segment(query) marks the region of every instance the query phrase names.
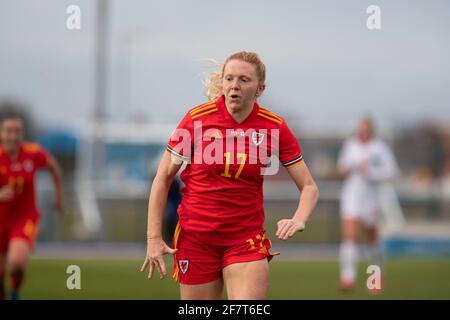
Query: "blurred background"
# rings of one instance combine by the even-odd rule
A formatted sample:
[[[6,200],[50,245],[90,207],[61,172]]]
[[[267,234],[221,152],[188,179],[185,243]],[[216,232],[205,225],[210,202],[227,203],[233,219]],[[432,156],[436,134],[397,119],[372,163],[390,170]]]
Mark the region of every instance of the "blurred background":
[[[257,52],[267,66],[267,89],[260,101],[261,105],[284,117],[299,139],[307,163],[319,186],[321,198],[307,230],[286,243],[277,242],[274,236],[277,220],[291,216],[297,206],[298,194],[286,171],[265,179],[266,228],[276,250],[283,254],[272,265],[271,299],[324,298],[369,298],[364,290],[365,266],[361,266],[361,286],[353,295],[347,296],[337,291],[338,267],[337,260],[340,237],[339,198],[342,181],[337,177],[336,162],[343,140],[353,134],[359,118],[368,115],[374,118],[378,133],[393,148],[401,173],[396,182],[383,188],[382,246],[386,256],[387,284],[381,298],[450,298],[450,36],[450,4],[446,1],[309,1],[192,1],[44,0],[40,1],[0,0],[0,113],[8,109],[20,110],[26,119],[27,138],[39,142],[58,159],[63,169],[66,215],[59,218],[52,209],[51,178],[43,172],[38,178],[39,204],[42,214],[39,239],[23,298],[178,298],[177,286],[171,281],[147,283],[144,275],[137,272],[145,255],[147,204],[151,181],[169,135],[188,109],[206,101],[203,82],[210,69],[207,59],[222,61],[233,52],[244,50]],[[88,271],[85,289],[75,292],[65,288],[65,267],[70,264],[78,264]],[[381,9],[381,30],[369,30],[367,8],[373,3]],[[169,242],[174,209],[180,200],[174,189],[166,216],[166,236]],[[112,276],[117,285],[109,283]]]

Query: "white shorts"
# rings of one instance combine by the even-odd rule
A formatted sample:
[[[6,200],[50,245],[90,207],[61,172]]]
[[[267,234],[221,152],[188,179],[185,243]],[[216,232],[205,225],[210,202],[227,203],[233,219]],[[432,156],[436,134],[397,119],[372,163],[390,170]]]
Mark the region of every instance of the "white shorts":
[[[374,186],[364,183],[356,182],[351,180],[345,183],[341,191],[340,204],[341,219],[353,219],[358,220],[367,227],[373,227],[377,225],[380,217],[381,210],[380,201],[378,193],[378,189]]]
[[[365,209],[357,210],[345,208],[342,205],[340,211],[341,215],[341,219],[348,219],[357,220],[361,222],[364,226],[369,227],[373,227],[377,226],[380,216],[380,210],[376,209],[373,208],[369,210],[367,208]]]
[[[354,219],[358,220],[366,226],[368,227],[372,227],[377,225],[379,220],[381,211],[378,203],[375,198],[369,197],[356,197],[353,193],[353,195],[342,196],[340,204],[341,219]]]

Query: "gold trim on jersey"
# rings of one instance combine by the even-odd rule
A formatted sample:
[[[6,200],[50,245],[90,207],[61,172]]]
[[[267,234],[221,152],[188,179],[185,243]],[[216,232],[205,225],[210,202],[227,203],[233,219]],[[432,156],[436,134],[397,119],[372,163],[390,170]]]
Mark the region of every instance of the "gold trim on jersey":
[[[177,152],[171,147],[168,144],[165,151],[172,156],[173,156],[180,160],[185,161],[186,161],[190,160],[190,157],[185,156]]]
[[[270,116],[261,112],[258,112],[258,115],[262,117],[277,123],[280,124],[283,122],[277,118],[276,118],[272,116]]]
[[[301,155],[295,159],[283,164],[286,168],[290,168],[295,166],[303,162],[304,160],[302,155]]]
[[[285,167],[288,169],[294,167],[297,165],[301,164],[304,160],[303,159],[295,163]]]
[[[211,108],[216,106],[215,102],[213,101],[214,102],[209,102],[207,103],[194,108],[194,109],[189,112],[191,116],[195,115],[195,114]]]
[[[218,111],[218,110],[215,106],[214,109],[209,110],[195,115],[193,117],[191,114],[191,119],[193,120],[204,115],[214,112]]]
[[[179,221],[176,226],[174,234],[172,243],[173,249],[176,249],[178,244],[178,239],[181,231],[181,227]],[[172,277],[175,281],[179,281],[179,263],[175,255],[175,262],[176,260],[175,267]]]
[[[282,118],[274,113],[262,107],[260,107],[259,112],[260,112],[273,117],[279,120],[280,121],[282,121]]]
[[[39,152],[40,148],[40,145],[36,143],[24,143],[23,146],[24,151],[30,153],[35,153]]]

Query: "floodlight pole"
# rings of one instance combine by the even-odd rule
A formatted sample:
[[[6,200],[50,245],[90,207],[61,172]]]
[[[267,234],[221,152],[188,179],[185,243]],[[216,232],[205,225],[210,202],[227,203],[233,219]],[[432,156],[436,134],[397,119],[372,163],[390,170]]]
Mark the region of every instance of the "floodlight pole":
[[[97,28],[95,46],[96,63],[95,64],[96,71],[95,72],[95,100],[94,121],[100,123],[104,121],[106,117],[106,104],[107,82],[107,76],[108,56],[107,51],[108,29],[108,4],[107,0],[97,0]]]
[[[84,218],[86,226],[93,234],[91,235],[100,240],[104,238],[104,226],[101,222],[101,215],[98,204],[96,194],[96,184],[95,182],[99,180],[101,172],[100,167],[104,154],[102,143],[101,142],[103,129],[106,119],[107,82],[108,60],[108,50],[107,46],[108,40],[108,0],[97,0],[97,19],[96,34],[94,52],[95,57],[94,108],[91,131],[91,140],[88,144],[91,150],[87,150],[91,155],[92,166],[91,167],[92,171],[88,173],[88,179],[85,185],[81,184],[80,193],[84,195],[83,199],[86,200],[84,206]]]

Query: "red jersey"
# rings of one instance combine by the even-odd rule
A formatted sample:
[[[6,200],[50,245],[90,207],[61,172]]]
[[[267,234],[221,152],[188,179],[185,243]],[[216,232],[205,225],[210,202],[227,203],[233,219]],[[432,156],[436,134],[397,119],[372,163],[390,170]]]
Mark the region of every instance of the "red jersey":
[[[14,193],[13,197],[10,201],[0,202],[0,221],[5,221],[5,219],[9,221],[19,219],[26,215],[33,217],[39,217],[39,212],[36,205],[35,176],[37,171],[48,164],[49,156],[47,152],[39,145],[34,143],[21,143],[17,158],[13,161],[0,144],[0,188],[8,184],[12,187]]]
[[[250,237],[263,229],[264,219],[263,196],[263,172],[274,174],[278,169],[278,163],[274,159],[279,160],[287,168],[301,163],[303,159],[300,146],[283,118],[263,108],[255,103],[250,115],[241,123],[236,122],[229,113],[225,105],[224,95],[216,100],[191,109],[182,120],[168,142],[167,149],[170,153],[187,162],[187,167],[181,172],[181,178],[184,184],[182,201],[178,209],[179,219],[182,228],[207,243],[229,245]]]

